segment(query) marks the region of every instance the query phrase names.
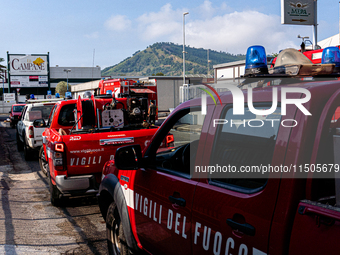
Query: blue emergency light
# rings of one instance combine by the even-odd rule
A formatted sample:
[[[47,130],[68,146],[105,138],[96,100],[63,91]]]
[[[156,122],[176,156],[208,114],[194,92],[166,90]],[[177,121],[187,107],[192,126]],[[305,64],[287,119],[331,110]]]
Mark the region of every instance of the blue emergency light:
[[[255,45],[256,46],[252,46],[247,49],[246,58],[245,71],[245,75],[254,74],[268,73],[267,60],[265,49],[263,46]]]
[[[107,90],[106,93],[106,95],[111,95],[112,97],[112,90]]]
[[[72,99],[72,93],[70,92],[65,92],[65,98],[68,99]]]
[[[338,47],[331,46],[333,47],[328,47],[323,50],[322,55],[322,59],[321,63],[324,64],[335,64],[335,67],[340,67],[340,51]]]

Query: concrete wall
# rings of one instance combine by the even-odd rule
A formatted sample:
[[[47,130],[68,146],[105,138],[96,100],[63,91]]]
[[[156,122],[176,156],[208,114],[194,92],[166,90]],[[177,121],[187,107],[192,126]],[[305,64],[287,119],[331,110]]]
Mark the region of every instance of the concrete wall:
[[[183,84],[183,79],[180,77],[155,76],[151,76],[149,77],[141,78],[140,81],[156,80],[157,84],[158,108],[159,111],[169,111],[170,108],[174,108],[178,106],[180,104],[179,95],[180,88]],[[190,78],[186,78],[186,82],[190,84]]]
[[[92,81],[84,83],[73,85],[71,86],[71,90],[73,97],[74,98],[78,98],[79,94],[82,98],[83,96],[83,94],[87,91],[91,92],[91,94],[94,94],[94,90],[98,88],[100,80],[94,80],[96,81]]]
[[[175,80],[157,80],[158,103],[158,107],[159,111],[168,111],[170,107],[171,108],[174,108],[179,105],[179,88],[183,83],[183,81]]]
[[[11,109],[11,107],[13,103],[9,103],[2,101],[0,101],[0,114],[8,114],[9,116],[9,112]]]
[[[183,80],[179,79],[168,80],[164,79],[157,79],[158,101],[158,105],[159,111],[169,111],[170,108],[176,108],[180,103],[180,87],[183,86]],[[192,86],[193,86],[197,85],[202,83],[200,81],[196,84],[189,78],[185,81],[188,83]]]

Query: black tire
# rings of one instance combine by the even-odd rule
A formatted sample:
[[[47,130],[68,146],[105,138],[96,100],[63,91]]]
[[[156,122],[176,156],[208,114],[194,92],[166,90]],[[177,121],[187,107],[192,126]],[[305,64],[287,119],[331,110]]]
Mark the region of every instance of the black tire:
[[[49,185],[50,197],[51,204],[56,207],[61,207],[63,205],[63,201],[61,197],[60,196],[61,194],[57,187],[52,183],[50,173],[49,167],[47,167],[47,173]]]
[[[126,255],[131,254],[129,251],[126,241],[126,239],[123,231],[123,227],[120,216],[117,209],[115,202],[112,202],[108,209],[106,219],[106,225],[107,239],[108,251],[110,255]]]
[[[23,151],[24,150],[24,146],[23,142],[20,141],[22,140],[20,140],[18,132],[16,134],[17,150],[19,151]]]
[[[33,153],[32,152],[31,148],[30,148],[26,139],[25,137],[24,150],[24,157],[26,161],[28,161],[32,160]]]
[[[44,148],[42,145],[39,151],[39,163],[41,171],[47,176],[48,165],[48,161],[46,161],[45,152],[44,153]]]

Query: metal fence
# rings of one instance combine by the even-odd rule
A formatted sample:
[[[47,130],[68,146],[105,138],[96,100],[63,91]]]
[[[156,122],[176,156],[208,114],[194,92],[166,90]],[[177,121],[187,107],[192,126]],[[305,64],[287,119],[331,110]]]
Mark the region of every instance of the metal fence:
[[[180,103],[182,103],[188,100],[196,98],[201,98],[202,94],[203,93],[207,93],[202,90],[202,89],[206,89],[208,88],[204,85],[189,85],[185,84],[185,85],[179,87],[179,99]],[[242,80],[238,79],[240,80],[232,81],[234,80],[219,82],[219,86],[225,84],[239,86],[243,79]],[[212,87],[219,93],[224,92],[229,90],[225,88],[216,88],[216,84],[210,84],[208,85]]]

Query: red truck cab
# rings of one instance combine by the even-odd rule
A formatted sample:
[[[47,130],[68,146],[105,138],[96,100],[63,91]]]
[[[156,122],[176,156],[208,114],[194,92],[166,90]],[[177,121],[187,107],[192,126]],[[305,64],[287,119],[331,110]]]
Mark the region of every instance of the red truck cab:
[[[156,133],[149,145],[144,150],[135,145],[118,148],[115,159],[106,163],[103,170],[104,177],[99,190],[99,205],[107,226],[108,249],[111,255],[119,249],[121,254],[144,251],[151,254],[338,254],[340,247],[337,239],[340,234],[340,190],[337,179],[340,170],[339,143],[340,125],[333,117],[340,104],[340,84],[338,80],[318,80],[302,81],[286,75],[251,74],[246,77],[240,88],[227,87],[232,91],[219,94],[219,100],[208,99],[206,103],[206,114],[202,113],[202,99],[196,99],[183,103],[172,112]],[[166,151],[160,149],[161,142],[169,131],[174,135],[174,146]],[[288,86],[286,79],[292,81]]]

